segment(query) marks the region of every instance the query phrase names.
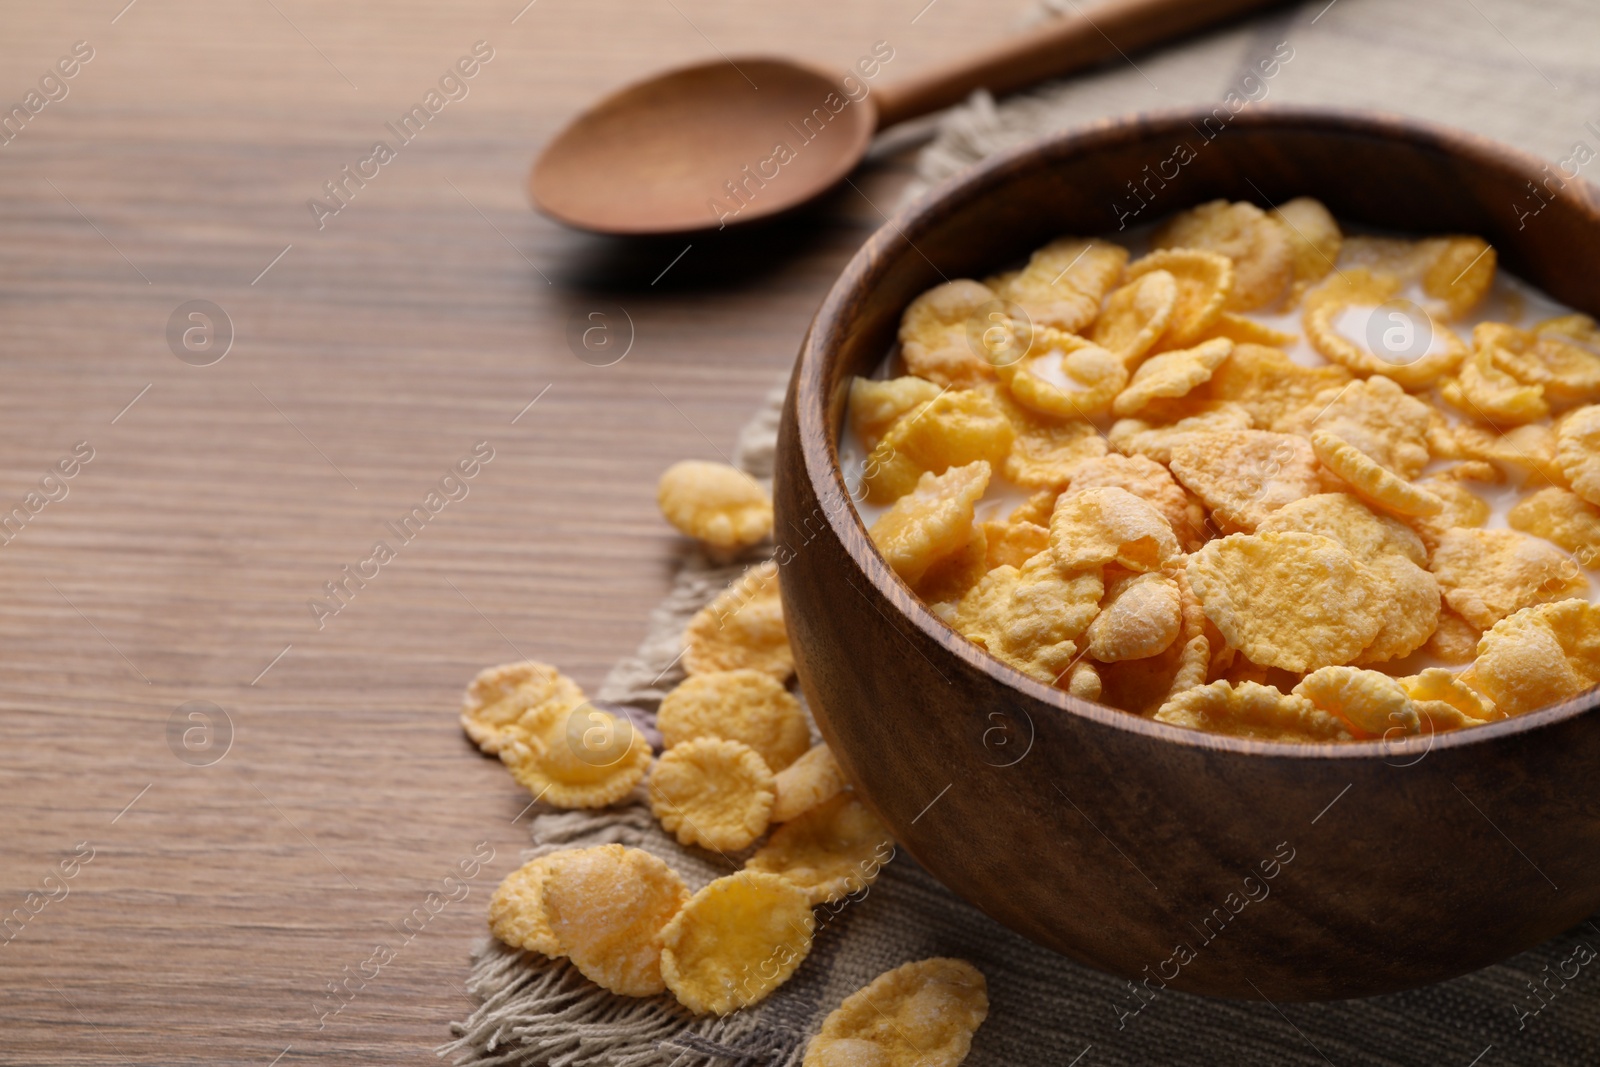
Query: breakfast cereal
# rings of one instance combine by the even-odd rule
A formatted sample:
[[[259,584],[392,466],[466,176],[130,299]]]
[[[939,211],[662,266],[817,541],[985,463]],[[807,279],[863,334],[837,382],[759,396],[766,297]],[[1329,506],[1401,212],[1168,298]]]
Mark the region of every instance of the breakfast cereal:
[[[747,863],[744,869],[779,875],[807,892],[812,904],[828,903],[858,892],[872,884],[893,849],[893,839],[881,822],[853,795],[841,794],[780,825]]]
[[[758,670],[783,682],[793,673],[794,661],[787,633],[779,590],[777,564],[769,560],[752,567],[690,619],[685,631],[682,664],[688,675],[742,669]]]
[[[664,829],[675,834],[680,843],[724,851],[739,850],[753,843],[767,828],[775,798],[774,774],[758,753],[743,742],[712,737],[701,737],[674,745],[662,754],[648,780],[650,807]]]
[[[723,1015],[759,1002],[787,980],[810,952],[815,921],[808,892],[776,874],[746,870],[715,880],[692,896],[661,933],[661,972],[666,985],[684,1007],[693,1012]]]
[[[555,853],[544,873],[540,896],[550,928],[563,952],[586,978],[615,993],[638,997],[649,996],[665,991],[661,966],[661,933],[689,898],[683,880],[660,859],[640,849],[610,844],[584,849],[571,849]]]
[[[988,1016],[987,986],[982,974],[970,964],[958,959],[934,958],[905,964],[881,975],[843,1001],[827,1018],[805,1051],[802,1067],[957,1067],[968,1056],[974,1034]]]
[[[827,744],[818,744],[790,765],[777,772],[774,778],[775,799],[769,821],[774,824],[787,822],[838,795],[845,787],[844,775]]]
[[[772,505],[767,493],[748,475],[727,464],[699,461],[679,461],[663,472],[658,485],[658,505],[664,517],[682,532],[714,549],[726,552],[755,544],[771,534],[773,523]]]

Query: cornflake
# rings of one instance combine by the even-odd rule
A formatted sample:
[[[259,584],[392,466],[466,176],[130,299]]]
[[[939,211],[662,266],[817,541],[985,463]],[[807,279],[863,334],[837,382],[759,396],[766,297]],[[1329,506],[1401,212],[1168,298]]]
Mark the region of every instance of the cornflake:
[[[885,381],[878,381],[857,377],[852,380],[848,403],[849,415],[853,429],[870,454],[891,426],[902,417],[939,396],[942,390],[938,385],[924,378],[908,375]]]
[[[1036,327],[1028,353],[1018,361],[998,370],[1014,399],[1033,411],[1058,418],[1091,419],[1108,413],[1115,398],[1128,383],[1128,369],[1116,355],[1076,335]]]
[[[942,284],[921,294],[907,308],[902,317],[899,332],[902,359],[910,373],[945,387],[969,388],[994,379],[994,367],[974,352],[968,337],[968,322],[986,305],[998,299],[996,293],[987,286],[967,278]]]
[[[1170,468],[1178,480],[1211,508],[1217,521],[1238,530],[1252,530],[1271,513],[1292,501],[1321,492],[1323,480],[1311,444],[1299,436],[1253,430],[1196,433],[1172,446]]]
[[[1590,405],[1571,412],[1561,420],[1556,435],[1555,455],[1557,464],[1576,495],[1591,504],[1600,505],[1600,405]]]
[[[1334,434],[1318,430],[1311,435],[1311,444],[1316,456],[1328,470],[1349,486],[1354,493],[1370,504],[1396,514],[1407,516],[1426,516],[1440,514],[1444,509],[1444,502],[1433,494],[1416,486],[1379,464],[1353,445]]]
[[[1171,320],[1159,343],[1169,347],[1182,347],[1198,341],[1218,320],[1228,303],[1235,284],[1234,263],[1224,255],[1195,249],[1173,248],[1155,251],[1128,265],[1125,278],[1130,283],[1153,271],[1165,271],[1173,277],[1178,287],[1177,303]]]
[[[1421,474],[1430,457],[1428,434],[1434,410],[1430,405],[1406,393],[1392,379],[1378,376],[1322,390],[1286,423],[1288,431],[1310,436],[1317,431],[1329,432],[1345,440],[1380,465],[1409,480]]]
[[[829,903],[858,892],[873,883],[882,867],[893,854],[893,838],[885,827],[860,801],[844,793],[782,824],[750,859],[744,869],[779,875],[807,892],[811,905]]]
[[[1445,728],[1445,724],[1467,725],[1504,718],[1505,714],[1497,709],[1492,700],[1465,684],[1456,672],[1441,668],[1429,668],[1416,675],[1398,679],[1420,714],[1432,719],[1436,729]]]
[[[1164,270],[1154,270],[1119,288],[1110,294],[1090,336],[1093,342],[1118,356],[1131,372],[1167,329],[1177,305],[1178,287],[1175,278]]]
[[[1424,646],[1427,653],[1448,664],[1459,665],[1470,663],[1474,659],[1483,631],[1446,607],[1441,609],[1438,626]]]
[[[1251,429],[1253,417],[1241,404],[1223,401],[1211,401],[1194,405],[1194,412],[1168,425],[1160,425],[1138,419],[1121,419],[1114,424],[1107,436],[1107,444],[1119,454],[1142,456],[1161,464],[1170,464],[1173,448],[1193,435],[1201,433]]]
[[[1228,303],[1229,309],[1246,311],[1274,304],[1282,297],[1294,276],[1294,258],[1284,226],[1251,203],[1216,200],[1180,213],[1162,227],[1153,238],[1156,248],[1193,248],[1228,256],[1235,268],[1235,279]]]
[[[1321,202],[1309,197],[1297,197],[1278,206],[1271,214],[1284,226],[1291,253],[1294,280],[1291,286],[1290,303],[1294,302],[1311,284],[1320,280],[1332,270],[1339,259],[1343,243],[1342,232],[1336,220]]]
[[[644,776],[651,758],[651,747],[627,719],[585,703],[568,710],[549,704],[528,710],[513,728],[513,739],[498,752],[513,777],[537,798],[561,808],[595,808],[612,804],[627,796]]]
[[[1328,666],[1310,673],[1294,688],[1293,695],[1305,698],[1318,708],[1342,720],[1357,738],[1383,737],[1397,731],[1403,735],[1418,734],[1421,728],[1420,718],[1409,696],[1396,679],[1380,672],[1344,666]]]
[[[965,547],[931,566],[914,588],[914,592],[927,603],[934,604],[957,601],[980,580],[989,569],[986,529],[980,524],[974,527],[970,538]]]
[[[639,849],[610,844],[555,853],[545,872],[540,896],[550,927],[565,954],[585,977],[612,992],[628,996],[649,996],[665,991],[661,967],[661,933],[689,898],[682,879],[660,859]]]
[[[523,661],[482,670],[469,684],[463,699],[461,723],[468,736],[486,754],[496,754],[515,737],[516,723],[530,710],[551,707],[560,713],[582,704],[586,699],[581,689],[554,667],[535,661]]]
[[[900,419],[887,432],[868,457],[863,478],[869,502],[889,503],[913,489],[924,472],[939,474],[952,467],[960,467],[982,459],[997,467],[1010,453],[1014,434],[1011,422],[987,394],[978,390],[950,390]]]
[[[906,964],[883,974],[845,1000],[825,1020],[820,1032],[808,1043],[802,1067],[956,1067],[968,1056],[973,1035],[989,1014],[986,984],[982,974],[970,964],[958,959],[936,958]]]
[[[714,549],[728,551],[754,544],[770,535],[773,525],[772,505],[767,493],[748,475],[727,464],[699,461],[680,461],[663,472],[658,485],[658,504],[663,515],[675,528]]]
[[[818,744],[797,760],[775,775],[776,799],[772,809],[770,821],[774,823],[784,823],[829,800],[842,791],[846,785],[843,773],[827,744]]]
[[[561,853],[551,853],[530,861],[508,874],[495,891],[490,899],[488,920],[491,933],[498,939],[509,946],[539,953],[552,958],[560,957],[564,952],[549,922],[542,900],[542,888],[548,872]]]
[[[1589,583],[1570,556],[1544,541],[1515,530],[1458,528],[1445,531],[1429,563],[1451,608],[1472,624],[1484,630],[1523,608],[1585,594]]]
[[[1005,663],[1047,685],[1055,685],[1062,678],[1078,650],[1077,641],[1097,613],[1104,586],[1098,566],[1066,577],[1056,570],[1049,553],[1040,553],[1021,568],[1003,566],[989,572],[957,605],[950,621],[955,629]]]
[[[1336,541],[1314,533],[1266,533],[1250,535],[1237,534],[1209,542],[1187,559],[1186,574],[1207,615],[1230,644],[1257,664],[1304,672],[1353,661],[1372,641],[1382,625],[1378,599],[1385,594],[1376,575]]]
[[[1027,521],[1010,521],[1006,522],[988,522],[983,524],[986,537],[986,571],[1005,565],[1020,567],[1035,555],[1047,549],[1049,544],[1049,528]]]
[[[1362,268],[1351,268],[1329,278],[1316,289],[1306,294],[1303,324],[1308,342],[1325,358],[1360,376],[1385,375],[1408,389],[1427,388],[1460,365],[1467,348],[1456,335],[1441,323],[1433,325],[1433,341],[1439,343],[1411,362],[1395,362],[1376,354],[1338,330],[1337,325],[1345,311],[1354,307],[1375,307],[1396,296],[1401,288],[1401,280],[1392,274],[1372,274]]]
[[[1128,575],[1110,587],[1103,607],[1086,632],[1089,653],[1095,660],[1106,663],[1128,660],[1143,660],[1165,651],[1178,636],[1181,626],[1181,608],[1179,588],[1174,579],[1154,572]]]
[[[666,985],[690,1012],[724,1015],[762,1000],[791,976],[810,951],[815,924],[808,893],[778,875],[747,870],[715,880],[693,896],[661,933],[661,971]]]
[[[1206,390],[1213,400],[1234,402],[1250,414],[1243,426],[1216,427],[1249,429],[1251,425],[1278,432],[1288,432],[1292,425],[1289,420],[1320,395],[1334,397],[1353,380],[1350,372],[1335,364],[1319,367],[1307,367],[1293,361],[1280,349],[1252,343],[1236,344],[1229,356],[1212,374]],[[1312,411],[1311,418],[1315,418],[1320,411]]]
[[[909,584],[915,585],[932,565],[964,547],[971,538],[974,519],[974,505],[986,490],[991,474],[988,462],[979,461],[965,466],[952,468],[939,475],[923,473],[914,490],[898,499],[872,526],[869,534],[890,567]]]
[[[1560,401],[1588,401],[1600,396],[1600,357],[1582,345],[1557,334],[1522,330],[1503,323],[1483,323],[1474,329],[1474,343],[1486,349],[1494,366],[1526,385],[1540,385],[1548,398]]]
[[[1542,537],[1574,554],[1582,566],[1590,568],[1600,567],[1600,509],[1572,493],[1556,487],[1546,487],[1524,498],[1510,510],[1507,519],[1509,527]]]
[[[668,832],[675,833],[680,843],[724,851],[741,850],[766,831],[775,798],[775,782],[771,771],[755,750],[739,741],[704,737],[677,744],[663,753],[650,777],[649,798],[653,813]]]
[[[1232,341],[1236,345],[1249,344],[1280,349],[1298,342],[1298,335],[1278,330],[1239,314],[1225,311],[1216,322],[1202,337],[1201,342],[1220,338]]]
[[[1007,278],[1000,295],[1019,304],[1035,324],[1075,333],[1090,325],[1099,313],[1102,301],[1116,283],[1128,258],[1126,248],[1098,239],[1066,237],[1054,241],[1034,252],[1024,270]]]
[[[1444,508],[1440,513],[1430,516],[1409,516],[1406,520],[1419,534],[1430,554],[1437,547],[1445,532],[1454,527],[1483,527],[1492,513],[1488,502],[1458,482],[1441,476],[1416,482],[1416,487],[1432,494],[1443,502]]]
[[[1164,465],[1140,455],[1127,456],[1114,454],[1082,463],[1074,473],[1071,486],[1074,491],[1091,488],[1112,486],[1124,489],[1151,504],[1169,523],[1184,549],[1192,550],[1206,539],[1205,511],[1199,502],[1176,482]]]
[[[1184,397],[1207,380],[1233,349],[1233,342],[1224,338],[1203,342],[1192,348],[1166,351],[1143,362],[1134,373],[1128,385],[1113,401],[1112,410],[1118,416],[1132,416],[1141,412],[1155,399]]]
[[[731,586],[693,616],[685,629],[682,663],[688,675],[743,669],[759,670],[782,682],[793,673],[794,661],[787,634],[779,588],[777,563],[769,560],[751,567]]]
[[[692,675],[661,700],[656,722],[666,748],[701,737],[720,738],[742,742],[756,751],[772,770],[782,770],[809,750],[809,729],[798,701],[774,677],[752,669]]]
[[[1092,423],[1077,417],[1063,419],[1039,414],[1019,405],[1002,389],[992,397],[1011,422],[1013,437],[1009,453],[1005,456],[1002,471],[1007,480],[1022,488],[1058,491],[1068,484],[1076,467],[1083,462],[1106,454],[1106,442]]]
[[[1457,377],[1444,381],[1440,388],[1440,395],[1453,406],[1470,416],[1495,425],[1505,426],[1532,422],[1546,417],[1550,412],[1543,385],[1526,385],[1494,364],[1492,349],[1480,347],[1465,359]]]
[[[1074,490],[1059,497],[1050,525],[1050,545],[1055,564],[1067,573],[1115,562],[1136,571],[1155,570],[1182,554],[1170,524],[1150,503],[1117,486],[1106,486]]]
[[[1480,642],[1477,659],[1462,679],[1493,701],[1498,711],[1514,716],[1576,696],[1600,683],[1600,607],[1575,598],[1526,608],[1496,623]]]
[[[1158,710],[1153,718],[1167,724],[1247,739],[1270,741],[1309,742],[1348,741],[1351,736],[1344,721],[1318,708],[1302,696],[1284,694],[1273,687],[1246,680],[1237,686],[1224,680],[1187,689],[1173,697]]]

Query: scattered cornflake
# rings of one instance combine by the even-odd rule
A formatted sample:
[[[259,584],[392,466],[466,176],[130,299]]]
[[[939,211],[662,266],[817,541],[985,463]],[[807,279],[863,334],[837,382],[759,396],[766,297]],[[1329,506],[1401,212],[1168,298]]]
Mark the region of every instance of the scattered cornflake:
[[[753,566],[689,620],[684,636],[685,650],[681,661],[688,675],[740,669],[759,670],[783,682],[793,673],[794,661],[787,634],[779,588],[777,563],[769,560]]]
[[[703,737],[677,744],[663,752],[650,776],[649,797],[651,808],[664,829],[676,835],[680,843],[722,851],[742,850],[767,830],[776,793],[774,774],[756,751],[740,741]]]
[[[740,741],[754,749],[773,770],[782,770],[809,750],[809,728],[798,701],[771,675],[748,669],[692,675],[661,700],[656,722],[666,749],[687,741],[707,737]]]
[[[984,976],[965,960],[934,958],[902,965],[881,975],[847,998],[826,1018],[819,1033],[808,1044],[801,1067],[957,1067],[968,1056],[974,1034],[987,1017],[989,1004]]]
[[[498,753],[514,779],[542,801],[561,808],[598,808],[614,803],[629,795],[647,771],[651,757],[650,745],[625,716],[618,716],[586,702],[568,710],[549,704],[528,710],[513,729],[514,736]]]
[[[663,472],[658,485],[658,504],[663,515],[675,528],[714,549],[726,552],[755,544],[770,535],[773,525],[773,508],[767,492],[748,475],[727,464],[702,461],[679,461]]]
[[[637,997],[650,996],[664,991],[661,963],[661,933],[689,898],[683,880],[660,859],[640,849],[610,844],[591,848],[566,850],[552,855],[544,874],[540,897],[552,932],[567,957],[586,978],[615,993]]]
[[[808,892],[785,879],[769,873],[747,870],[715,880],[693,895],[661,933],[661,970],[666,986],[691,1013],[724,1015],[759,1002],[788,980],[810,951],[815,923]]]
[[[468,736],[486,754],[496,754],[515,737],[516,723],[530,710],[548,707],[564,712],[583,703],[587,699],[578,686],[552,666],[535,661],[520,661],[483,670],[468,684],[463,700],[460,722]]]
[[[776,797],[769,820],[774,824],[785,823],[839,794],[846,786],[843,773],[827,744],[818,744],[797,760],[776,774],[774,782]]]
[[[747,862],[745,869],[777,874],[806,891],[813,905],[833,902],[862,890],[874,882],[883,865],[893,856],[893,836],[871,811],[851,794],[841,794],[782,824]]]
[[[563,955],[563,949],[550,924],[542,899],[543,884],[551,866],[562,853],[549,853],[526,863],[506,876],[491,896],[488,918],[491,934],[509,946],[539,953],[554,958]]]

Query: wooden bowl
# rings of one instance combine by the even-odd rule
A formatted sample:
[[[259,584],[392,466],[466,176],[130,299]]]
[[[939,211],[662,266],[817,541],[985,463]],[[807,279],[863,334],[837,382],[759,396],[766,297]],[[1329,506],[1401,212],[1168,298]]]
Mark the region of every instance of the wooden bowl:
[[[815,316],[792,378],[780,433],[775,495],[782,589],[799,677],[824,734],[854,784],[915,859],[955,892],[1017,932],[1086,964],[1160,988],[1231,997],[1309,1000],[1366,996],[1440,981],[1508,957],[1572,926],[1600,908],[1600,723],[1595,692],[1532,714],[1430,739],[1320,746],[1254,742],[1192,732],[1078,700],[999,663],[949,629],[885,566],[848,498],[836,451],[851,376],[869,372],[890,348],[903,307],[944,278],[983,277],[1060,234],[1110,234],[1216,197],[1277,203],[1300,194],[1318,197],[1342,220],[1405,231],[1478,233],[1496,246],[1502,265],[1574,308],[1600,315],[1600,218],[1587,185],[1558,182],[1539,160],[1480,138],[1388,116],[1298,109],[1255,109],[1230,117],[1221,109],[1106,122],[1011,149],[947,182],[889,221],[853,258]]]

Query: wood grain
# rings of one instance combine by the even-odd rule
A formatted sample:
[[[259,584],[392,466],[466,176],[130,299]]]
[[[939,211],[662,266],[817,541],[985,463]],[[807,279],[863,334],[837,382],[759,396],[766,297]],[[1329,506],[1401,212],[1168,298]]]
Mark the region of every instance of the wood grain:
[[[96,56],[0,153],[0,512],[9,512],[78,441],[91,442],[95,458],[0,551],[0,907],[10,913],[84,840],[95,855],[0,951],[0,1062],[85,1063],[425,1063],[468,1007],[460,988],[488,894],[526,842],[525,793],[464,741],[454,720],[462,686],[479,667],[527,654],[558,663],[588,687],[643,634],[645,615],[666,589],[678,544],[653,511],[653,479],[672,458],[715,458],[791,359],[818,300],[909,174],[904,163],[865,171],[812,215],[735,241],[700,240],[661,278],[684,244],[608,244],[563,231],[529,212],[523,183],[535,148],[586,101],[650,69],[729,51],[785,52],[840,67],[889,36],[904,67],[951,58],[994,30],[985,4],[947,0],[916,25],[894,4],[540,1],[517,17],[520,1],[207,4],[198,0],[30,2],[8,5],[0,34],[0,99],[19,98],[80,39]],[[481,38],[496,54],[457,99],[319,231],[306,204]],[[478,478],[319,631],[306,601],[355,563],[480,439],[496,451]],[[210,368],[180,363],[164,339],[169,313],[192,298],[223,306],[236,328],[232,351]],[[182,764],[167,747],[168,718],[192,699],[218,703],[234,722],[232,751],[210,768]],[[567,319],[600,303],[622,304],[637,327],[633,351],[613,368],[588,367],[567,349]],[[496,858],[408,944],[395,927],[484,840]],[[396,958],[320,1031],[316,1011],[326,983],[354,972],[380,942],[400,946]]]
[[[1438,982],[1506,958],[1574,925],[1600,906],[1600,738],[1595,691],[1518,718],[1433,737],[1323,745],[1257,742],[1184,730],[1067,696],[999,663],[950,629],[891,572],[871,544],[846,492],[836,449],[849,380],[878,366],[908,302],[940,279],[983,276],[1008,267],[1057,234],[1113,232],[1130,176],[1150,173],[1181,144],[1190,149],[1180,171],[1149,191],[1157,216],[1221,196],[1271,205],[1300,194],[1321,198],[1339,219],[1394,230],[1480,233],[1510,270],[1583,312],[1600,312],[1600,209],[1591,186],[1572,182],[1550,199],[1539,225],[1519,226],[1522,189],[1541,175],[1539,160],[1491,142],[1382,115],[1261,109],[1208,128],[1208,112],[1175,112],[1066,132],[997,156],[964,173],[940,196],[911,206],[857,253],[818,313],[794,375],[781,429],[775,498],[781,542],[777,555],[797,673],[841,765],[911,854],[949,888],[1023,935],[1109,973],[1209,996],[1315,1001],[1367,996]]]

